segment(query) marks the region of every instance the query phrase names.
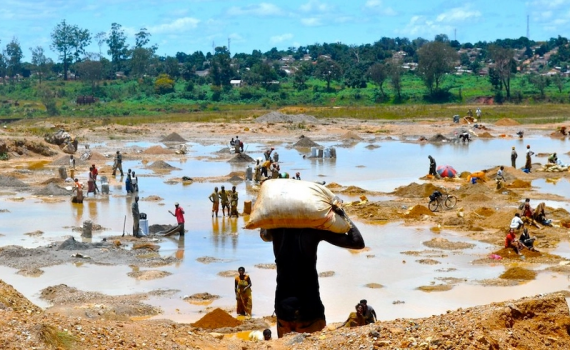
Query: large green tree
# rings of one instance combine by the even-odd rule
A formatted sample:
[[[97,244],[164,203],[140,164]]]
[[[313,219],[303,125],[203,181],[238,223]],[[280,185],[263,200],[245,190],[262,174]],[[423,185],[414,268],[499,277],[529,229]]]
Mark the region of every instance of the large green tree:
[[[69,25],[64,19],[61,23],[57,24],[51,34],[52,41],[50,48],[58,53],[63,65],[64,80],[67,80],[68,76],[68,69],[74,56],[78,59],[80,54],[84,53],[85,48],[90,44],[91,40],[89,32],[81,29],[75,25]]]
[[[385,93],[383,89],[384,82],[386,81],[389,75],[389,71],[387,65],[383,63],[376,63],[370,67],[367,73],[367,75],[378,87],[382,95],[385,96]]]
[[[434,41],[423,45],[417,52],[418,56],[418,63],[417,72],[424,82],[430,93],[431,94],[438,91],[447,74],[451,73],[458,58],[457,51],[445,41]],[[447,37],[443,35],[441,40],[445,39]]]
[[[53,63],[51,59],[46,57],[42,46],[37,46],[34,48],[30,48],[32,55],[31,63],[35,66],[37,74],[39,78],[39,84],[41,85],[43,77],[48,73],[49,67]]]
[[[18,40],[14,37],[6,46],[5,53],[6,57],[7,71],[8,76],[12,78],[18,74],[19,74],[22,68],[22,63],[21,61],[24,56],[20,45]]]
[[[497,76],[500,80],[505,90],[507,99],[510,99],[511,93],[511,79],[516,71],[516,63],[514,60],[514,50],[509,48],[502,47],[497,45],[490,45],[488,50],[491,58],[494,63],[494,70]]]
[[[317,62],[316,68],[314,72],[315,76],[326,81],[327,83],[327,91],[331,90],[330,89],[330,85],[331,81],[338,81],[342,76],[342,69],[338,63],[331,59],[323,58],[319,58]]]
[[[226,47],[216,47],[215,52],[212,58],[211,57],[210,75],[212,79],[212,83],[216,86],[225,86],[230,87],[230,81],[235,74],[231,66],[231,61],[230,54]]]
[[[107,52],[111,57],[111,61],[115,72],[120,71],[123,66],[123,62],[128,58],[129,51],[128,44],[126,44],[126,35],[120,24],[116,23],[112,23],[110,32],[107,37],[106,42],[109,48]]]

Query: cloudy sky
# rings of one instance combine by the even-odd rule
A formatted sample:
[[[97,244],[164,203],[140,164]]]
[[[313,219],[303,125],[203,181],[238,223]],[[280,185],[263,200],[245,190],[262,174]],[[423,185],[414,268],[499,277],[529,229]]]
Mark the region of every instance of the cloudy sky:
[[[544,40],[560,35],[570,37],[570,0],[351,0],[261,0],[3,0],[0,9],[0,46],[2,50],[14,36],[20,43],[27,61],[31,57],[29,47],[43,46],[50,57],[55,58],[55,54],[49,50],[51,31],[63,19],[93,33],[108,32],[113,22],[121,24],[128,36],[128,44],[134,44],[134,33],[145,26],[151,34],[151,42],[159,45],[159,55],[173,55],[177,52],[212,51],[212,45],[225,46],[231,38],[231,54],[259,49],[264,52],[274,47],[280,49],[324,42],[341,42],[347,44],[373,43],[383,36],[432,39],[437,34],[443,33],[462,42],[490,41],[500,38],[518,38],[527,34],[527,15],[530,16],[530,37],[534,40]],[[94,40],[88,51],[100,52]]]

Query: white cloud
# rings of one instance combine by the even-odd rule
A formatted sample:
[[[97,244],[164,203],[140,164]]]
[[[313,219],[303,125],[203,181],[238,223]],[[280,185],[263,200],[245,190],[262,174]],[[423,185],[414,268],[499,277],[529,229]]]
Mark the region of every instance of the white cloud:
[[[174,34],[184,32],[196,28],[201,21],[198,19],[190,17],[185,17],[177,19],[170,23],[167,23],[156,26],[149,27],[148,29],[150,33],[155,33],[159,34],[168,33],[172,33]]]
[[[305,18],[301,19],[301,23],[306,26],[314,27],[316,26],[320,26],[322,25],[321,18],[311,17],[309,18]]]
[[[276,36],[272,36],[270,39],[270,43],[272,44],[276,44],[281,43],[285,41],[291,40],[293,37],[294,36],[290,33],[286,33],[286,34]]]
[[[429,19],[425,16],[413,16],[410,21],[403,29],[394,31],[398,34],[406,36],[415,37],[419,36],[427,39],[428,38],[433,37],[438,34],[446,34],[450,35],[453,30],[452,26],[443,24]]]
[[[526,3],[529,15],[530,15],[531,26],[537,25],[543,28],[543,30],[552,34],[559,34],[567,31],[567,29],[570,24],[570,0],[533,0]]]
[[[235,6],[228,9],[226,14],[229,16],[259,16],[263,17],[272,16],[280,16],[284,15],[284,11],[276,5],[268,3],[259,3],[261,4],[252,5],[241,7]]]
[[[436,21],[439,22],[452,24],[453,23],[467,23],[467,21],[472,21],[476,20],[482,16],[481,12],[477,10],[472,10],[467,7],[454,8],[450,10],[440,14],[436,17]]]
[[[388,6],[384,6],[382,0],[367,0],[365,4],[363,6],[362,11],[366,14],[371,14],[390,16],[394,16],[398,14],[395,10]]]
[[[303,12],[310,13],[324,13],[329,12],[333,10],[333,6],[330,5],[319,1],[317,0],[309,0],[307,3],[300,6],[300,10]]]

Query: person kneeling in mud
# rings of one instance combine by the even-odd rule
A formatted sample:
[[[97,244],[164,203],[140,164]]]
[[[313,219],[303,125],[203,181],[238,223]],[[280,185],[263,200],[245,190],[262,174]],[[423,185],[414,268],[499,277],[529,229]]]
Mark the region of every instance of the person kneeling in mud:
[[[277,318],[277,330],[279,339],[289,332],[310,333],[321,331],[326,325],[325,309],[320,297],[318,275],[316,267],[318,245],[322,240],[339,247],[351,249],[363,249],[365,244],[360,232],[341,208],[334,207],[335,212],[348,220],[351,228],[347,233],[341,234],[309,228],[288,228],[262,229],[259,236],[266,242],[272,242],[277,271],[275,299],[274,305]]]
[[[526,247],[520,242],[520,241],[516,239],[516,234],[515,236],[514,230],[510,230],[506,237],[505,242],[505,248],[512,248],[518,255],[522,255],[521,251]]]
[[[529,233],[527,228],[523,228],[523,232],[519,238],[519,242],[523,244],[525,248],[529,249],[529,250],[537,252],[537,251],[534,247],[534,242],[536,241],[536,237],[530,237]]]

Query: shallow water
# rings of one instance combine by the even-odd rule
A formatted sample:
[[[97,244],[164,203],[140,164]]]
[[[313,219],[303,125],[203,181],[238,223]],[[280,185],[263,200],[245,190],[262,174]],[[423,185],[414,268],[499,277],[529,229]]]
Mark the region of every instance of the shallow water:
[[[163,308],[165,317],[184,322],[194,321],[203,315],[198,312],[205,307],[188,304],[181,299],[184,295],[205,292],[221,295],[211,306],[231,307],[234,303],[232,278],[218,277],[219,272],[245,266],[253,281],[254,303],[254,316],[270,315],[273,310],[275,271],[256,268],[255,264],[274,262],[271,245],[260,241],[257,231],[243,230],[245,219],[211,218],[208,197],[216,183],[166,184],[166,180],[183,176],[198,177],[225,175],[232,171],[244,171],[246,165],[216,159],[216,154],[224,145],[203,146],[196,143],[188,143],[190,152],[185,156],[172,156],[168,163],[181,169],[159,177],[140,161],[124,161],[123,169],[131,168],[138,174],[141,193],[140,211],[147,213],[150,224],[174,224],[175,220],[168,212],[177,200],[185,210],[188,233],[184,240],[169,239],[162,243],[161,254],[183,257],[178,264],[160,269],[174,274],[159,280],[139,281],[126,276],[132,270],[127,266],[64,265],[45,268],[42,276],[34,278],[17,275],[13,269],[0,267],[2,278],[41,306],[47,305],[39,299],[38,291],[48,286],[63,283],[82,289],[114,294],[133,293],[172,288],[181,290],[172,297],[153,298],[150,302]],[[427,229],[393,224],[377,226],[358,223],[370,250],[356,254],[325,244],[319,247],[318,271],[335,271],[335,276],[320,279],[322,297],[329,322],[343,321],[359,299],[366,298],[376,309],[381,319],[427,316],[452,309],[568,288],[568,277],[552,273],[541,273],[536,280],[517,287],[484,287],[471,282],[462,282],[450,291],[428,293],[417,290],[419,286],[444,283],[436,278],[453,277],[470,281],[498,277],[506,268],[491,261],[486,265],[472,265],[471,261],[488,255],[495,247],[473,241],[475,248],[458,252],[444,251],[446,257],[434,259],[442,263],[437,265],[424,265],[415,261],[425,257],[404,255],[400,252],[430,250],[421,243],[436,237],[459,241],[470,241],[453,232],[445,230],[438,234]],[[568,142],[547,138],[529,138],[522,141],[501,139],[477,140],[468,145],[423,145],[393,141],[375,142],[380,148],[368,149],[366,141],[347,147],[334,142],[322,145],[337,148],[337,159],[303,159],[311,150],[290,149],[287,144],[276,148],[280,155],[282,170],[293,174],[299,170],[304,180],[336,182],[346,186],[353,185],[373,191],[391,192],[396,187],[416,181],[428,171],[428,155],[433,155],[439,164],[451,164],[459,171],[476,171],[503,163],[509,166],[511,145],[517,146],[522,166],[523,148],[529,142],[535,151],[547,153],[568,146]],[[71,231],[71,226],[80,226],[84,220],[90,219],[109,230],[94,233],[93,241],[122,233],[125,216],[127,234],[132,226],[130,211],[131,197],[125,195],[120,186],[111,186],[111,196],[95,200],[90,197],[81,205],[70,203],[68,198],[59,203],[45,203],[27,193],[0,194],[0,209],[8,209],[11,213],[0,213],[0,246],[11,244],[33,247],[61,240],[62,236],[71,235],[80,240],[80,233]],[[564,179],[554,185],[538,179],[532,183],[544,192],[570,195],[570,183]],[[237,182],[241,202],[253,198],[250,185],[244,182]],[[251,144],[247,146],[250,157],[259,158],[266,145]],[[569,244],[565,242],[554,250],[564,256],[570,256]],[[216,257],[225,261],[207,264],[195,260],[204,256]],[[150,147],[158,144],[150,142],[128,142],[129,147]],[[158,202],[143,201],[148,195],[158,195],[165,200]],[[45,233],[41,236],[30,237],[23,233],[39,230]],[[366,287],[368,283],[379,283],[385,288],[373,289]],[[35,164],[32,171],[43,174],[47,171]],[[369,200],[386,200],[386,196],[371,196]],[[25,197],[24,201],[12,201],[15,196]],[[349,202],[358,197],[340,196]],[[569,162],[568,156],[562,155],[562,162]],[[450,272],[439,272],[449,268],[457,269]],[[405,304],[391,304],[399,299]],[[231,188],[232,183],[225,183],[226,189]]]

